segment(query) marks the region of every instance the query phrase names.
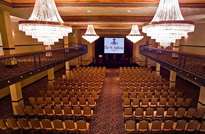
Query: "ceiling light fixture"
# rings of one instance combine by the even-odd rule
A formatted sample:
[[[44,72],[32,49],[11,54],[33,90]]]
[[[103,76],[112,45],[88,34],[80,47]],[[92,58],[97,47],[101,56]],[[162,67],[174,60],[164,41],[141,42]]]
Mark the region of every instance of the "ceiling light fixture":
[[[88,25],[85,35],[82,36],[82,38],[86,40],[90,43],[92,43],[100,37],[96,34],[96,33],[94,29],[93,25]]]
[[[150,23],[145,23],[142,28],[142,32],[146,33],[148,35],[146,36],[151,36],[151,39],[156,39],[156,42],[159,42],[161,46],[166,47],[170,45],[171,43],[175,43],[177,39],[181,39],[181,37],[186,36],[187,36],[187,33],[192,32],[193,32],[195,27],[193,22],[191,21],[185,21],[181,13],[179,5],[178,0],[160,0],[157,11],[154,17]]]
[[[135,43],[142,39],[144,37],[142,36],[141,35],[139,31],[138,26],[139,25],[132,25],[132,28],[130,33],[128,33],[130,34],[126,36],[126,38],[133,42],[134,43]]]
[[[60,40],[58,39],[63,39],[63,36],[68,36],[68,33],[72,32],[72,28],[64,23],[59,14],[56,7],[54,0],[36,0],[34,8],[32,13],[29,19],[25,21],[19,21],[19,30],[23,31],[27,35],[32,36],[32,38],[36,38],[39,42],[43,42],[44,45],[54,45],[54,42],[58,42]]]

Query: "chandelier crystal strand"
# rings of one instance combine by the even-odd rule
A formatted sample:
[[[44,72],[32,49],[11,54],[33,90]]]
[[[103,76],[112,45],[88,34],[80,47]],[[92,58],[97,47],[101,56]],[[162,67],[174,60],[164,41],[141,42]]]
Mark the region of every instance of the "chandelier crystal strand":
[[[132,25],[132,28],[130,33],[128,33],[130,34],[125,37],[134,43],[138,42],[139,41],[144,37],[142,36],[141,35],[139,31],[138,26],[139,25]]]
[[[90,43],[92,43],[98,39],[99,37],[96,33],[94,29],[93,25],[88,25],[85,35],[82,36],[82,38],[86,40]]]
[[[194,30],[195,26],[194,26],[193,22],[189,21],[185,21],[181,13],[179,5],[178,0],[160,0],[160,2],[158,6],[158,8],[155,15],[150,23],[146,23],[142,28],[142,32],[146,33],[147,35],[151,37],[151,39],[155,39],[157,43],[158,42],[159,42],[161,46],[167,47],[168,46],[172,43],[175,43],[177,39],[181,39],[181,37],[186,36],[190,32],[194,32]]]
[[[70,26],[66,25],[65,25],[58,12],[55,4],[54,0],[36,0],[34,8],[32,13],[30,17],[27,21],[19,21],[19,30],[23,31],[26,35],[31,36],[33,37],[31,38],[35,38],[39,41],[37,42],[43,42],[44,45],[54,45],[54,42],[58,42],[60,40],[58,39],[63,39],[63,36],[68,36],[68,33],[72,32],[72,28]]]

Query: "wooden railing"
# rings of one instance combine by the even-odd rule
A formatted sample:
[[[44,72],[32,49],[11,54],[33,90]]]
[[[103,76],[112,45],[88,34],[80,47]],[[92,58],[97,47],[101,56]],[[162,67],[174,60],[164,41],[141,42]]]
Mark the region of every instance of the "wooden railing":
[[[0,59],[0,69],[1,73],[0,78],[0,89],[8,86],[15,83],[23,80],[34,75],[53,67],[77,57],[87,53],[87,45],[81,45],[83,46],[72,47],[60,49],[51,50],[34,52],[30,53],[17,54],[5,56],[1,56]]]
[[[200,85],[205,86],[205,56],[194,54],[187,53],[181,52],[172,51],[168,50],[155,48],[146,46],[140,46],[140,54],[141,54],[165,66],[183,76],[194,82],[198,83]]]

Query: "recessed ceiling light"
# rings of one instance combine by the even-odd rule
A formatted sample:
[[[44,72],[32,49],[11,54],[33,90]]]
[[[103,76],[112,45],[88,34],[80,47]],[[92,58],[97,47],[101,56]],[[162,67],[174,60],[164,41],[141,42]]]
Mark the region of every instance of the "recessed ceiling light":
[[[127,10],[127,12],[132,12],[129,10]]]
[[[87,10],[87,12],[92,12],[89,10]]]

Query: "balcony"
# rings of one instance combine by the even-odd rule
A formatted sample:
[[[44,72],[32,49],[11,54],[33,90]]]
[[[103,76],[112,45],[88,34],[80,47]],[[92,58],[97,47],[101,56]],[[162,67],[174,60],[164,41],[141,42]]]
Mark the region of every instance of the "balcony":
[[[194,54],[179,52],[172,51],[168,50],[155,48],[144,46],[140,46],[140,54],[141,54],[149,58],[174,71],[192,81],[200,85],[205,86],[205,56],[198,55]]]
[[[1,56],[0,59],[0,69],[1,73],[0,78],[0,89],[6,87],[15,83],[23,80],[39,73],[65,62],[87,53],[87,46],[85,45],[81,45],[83,46],[72,47],[61,49],[50,50],[44,51],[35,52],[31,53],[17,54],[5,56]]]

